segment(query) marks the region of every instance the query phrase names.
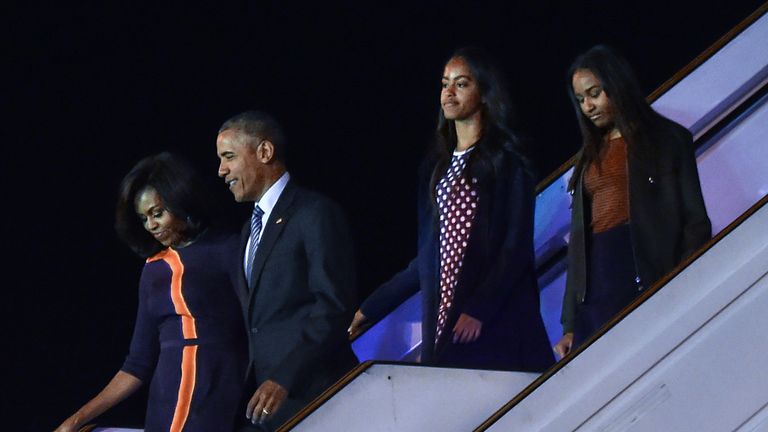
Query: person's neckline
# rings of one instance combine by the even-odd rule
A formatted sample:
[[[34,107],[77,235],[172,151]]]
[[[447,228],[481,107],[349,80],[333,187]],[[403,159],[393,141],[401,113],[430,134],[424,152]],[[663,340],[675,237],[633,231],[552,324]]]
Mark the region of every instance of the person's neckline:
[[[207,227],[201,231],[191,238],[181,242],[177,245],[173,246],[169,246],[168,248],[174,250],[178,250],[183,249],[190,246],[199,240],[202,236],[206,234],[210,227]]]
[[[463,150],[454,150],[453,153],[454,156],[461,156],[471,151],[475,148],[475,147],[474,143],[473,145]]]

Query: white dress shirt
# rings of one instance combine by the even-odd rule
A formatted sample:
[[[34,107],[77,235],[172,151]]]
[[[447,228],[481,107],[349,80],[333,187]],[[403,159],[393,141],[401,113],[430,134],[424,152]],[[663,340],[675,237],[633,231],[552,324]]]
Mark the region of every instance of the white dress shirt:
[[[252,246],[250,236],[246,248],[244,258],[244,269],[248,268],[248,264],[247,260],[250,255],[250,251],[251,247],[258,247],[260,240],[263,235],[266,228],[266,224],[278,200],[290,179],[290,174],[286,171],[264,194],[259,201],[254,204],[254,207],[259,206],[263,212],[262,219],[262,228],[256,245]]]

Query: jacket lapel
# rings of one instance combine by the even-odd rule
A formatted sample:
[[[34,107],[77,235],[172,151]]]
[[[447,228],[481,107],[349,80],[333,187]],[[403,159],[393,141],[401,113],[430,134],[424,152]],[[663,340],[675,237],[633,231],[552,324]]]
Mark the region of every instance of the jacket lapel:
[[[260,276],[263,269],[264,265],[283,229],[286,226],[289,213],[296,191],[292,181],[289,181],[279,198],[268,220],[263,229],[262,236],[257,249],[252,268],[251,281],[249,288],[248,306],[253,307],[253,300],[257,292]]]

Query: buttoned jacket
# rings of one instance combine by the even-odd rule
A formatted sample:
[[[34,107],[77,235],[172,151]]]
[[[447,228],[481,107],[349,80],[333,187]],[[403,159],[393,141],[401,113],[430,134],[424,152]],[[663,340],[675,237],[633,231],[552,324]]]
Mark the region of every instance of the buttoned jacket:
[[[249,372],[257,385],[267,380],[273,380],[288,390],[290,399],[306,404],[355,365],[357,361],[350,347],[346,330],[354,312],[355,298],[355,277],[351,237],[340,207],[325,197],[297,186],[291,179],[281,194],[264,226],[252,268],[251,283],[247,282],[243,270],[243,256],[250,233],[250,222],[245,223],[242,230],[239,259],[240,279],[237,288],[249,337]]]

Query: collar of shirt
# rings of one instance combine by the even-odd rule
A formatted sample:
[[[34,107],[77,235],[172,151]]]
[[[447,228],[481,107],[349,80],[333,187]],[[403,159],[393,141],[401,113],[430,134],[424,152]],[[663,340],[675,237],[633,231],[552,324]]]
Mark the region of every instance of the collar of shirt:
[[[266,223],[269,219],[270,215],[287,184],[290,179],[290,174],[286,171],[275,183],[271,185],[269,189],[265,192],[260,201],[256,202],[254,206],[258,205],[262,210],[264,212],[262,216],[262,229],[259,235],[259,242],[266,228]],[[250,249],[255,246],[251,245],[251,240],[249,237],[246,247],[243,264],[243,269],[248,268],[247,260],[250,255]]]
[[[454,150],[453,152],[453,156],[461,156],[470,152],[473,150],[474,150],[475,146],[473,145],[468,148],[464,150]]]
[[[271,185],[258,202],[254,203],[254,207],[259,206],[264,213],[262,217],[262,226],[266,227],[265,223],[269,220],[270,215],[287,184],[290,179],[290,174],[286,171],[275,183]]]

